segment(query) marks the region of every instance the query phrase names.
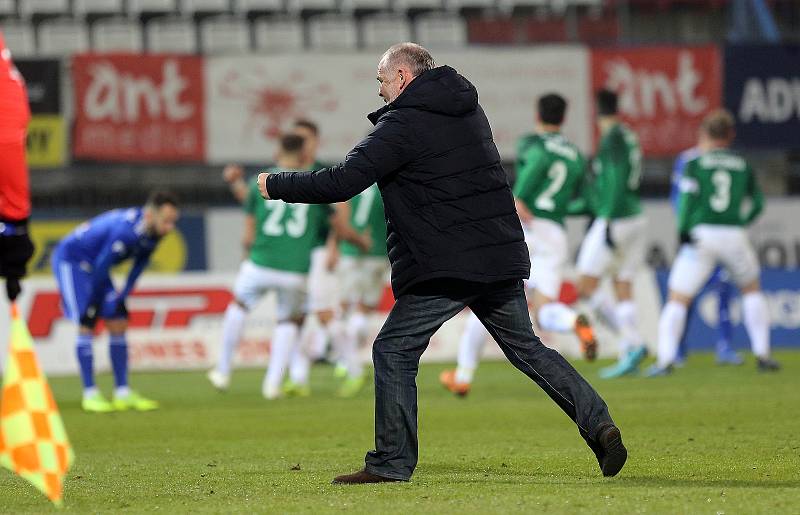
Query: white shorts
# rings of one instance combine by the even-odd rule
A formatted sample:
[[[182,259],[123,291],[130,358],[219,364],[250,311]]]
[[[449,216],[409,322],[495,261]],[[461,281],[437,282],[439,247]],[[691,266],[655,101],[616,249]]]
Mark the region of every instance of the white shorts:
[[[390,266],[387,257],[367,256],[342,256],[340,263],[340,268],[342,283],[342,300],[352,303],[360,303],[369,307],[376,307],[380,301],[389,278]]]
[[[524,226],[525,240],[529,250],[531,262],[531,274],[526,284],[527,288],[535,289],[544,295],[552,299],[558,299],[560,291],[564,266],[566,265],[568,254],[567,235],[562,225],[548,219],[536,218],[531,223]]]
[[[740,287],[751,283],[759,278],[760,268],[755,252],[749,242],[746,230],[738,226],[698,225],[691,232],[695,243],[682,245],[671,270],[668,282],[669,289],[685,296],[694,297],[704,285],[718,264],[722,264],[728,271],[732,280]]]
[[[311,257],[311,262],[308,280],[309,304],[308,308],[310,312],[315,312],[331,310],[335,309],[339,303],[339,280],[337,276],[338,269],[331,271],[327,268],[327,247],[318,247],[312,250]]]
[[[631,217],[611,220],[611,236],[616,248],[611,249],[606,242],[606,229],[609,222],[605,219],[595,219],[581,245],[577,261],[577,268],[580,274],[599,278],[609,273],[613,274],[615,278],[625,281],[631,281],[640,267],[644,264],[645,258],[647,220],[642,214]]]
[[[283,271],[260,266],[246,259],[241,265],[234,286],[234,297],[249,310],[253,308],[267,292],[274,291],[277,295],[277,317],[279,321],[287,320],[299,317],[304,313],[304,304],[306,300],[306,286],[307,278],[305,274]]]

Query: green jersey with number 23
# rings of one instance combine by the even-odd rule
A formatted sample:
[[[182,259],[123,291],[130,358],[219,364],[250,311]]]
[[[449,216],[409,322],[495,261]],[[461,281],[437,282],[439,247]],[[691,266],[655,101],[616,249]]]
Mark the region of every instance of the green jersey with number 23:
[[[310,267],[310,256],[313,249],[324,244],[329,227],[329,219],[332,209],[327,205],[301,204],[291,204],[278,200],[266,200],[261,197],[257,182],[253,181],[244,206],[245,213],[254,216],[256,233],[249,257],[252,262],[260,266],[288,272],[307,273]]]

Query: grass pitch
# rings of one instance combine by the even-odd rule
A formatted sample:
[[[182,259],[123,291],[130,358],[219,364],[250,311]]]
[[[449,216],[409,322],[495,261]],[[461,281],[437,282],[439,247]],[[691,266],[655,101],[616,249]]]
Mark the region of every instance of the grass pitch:
[[[800,352],[776,353],[785,369],[774,375],[757,374],[751,356],[745,367],[715,367],[710,355],[693,355],[687,367],[668,378],[600,381],[596,371],[606,363],[577,365],[606,399],[630,452],[628,464],[617,478],[602,478],[595,460],[572,424],[541,390],[507,363],[484,363],[478,372],[473,391],[467,399],[456,399],[437,384],[441,364],[423,366],[418,380],[420,401],[420,462],[412,483],[332,487],[331,477],[361,468],[365,451],[373,447],[373,400],[371,387],[349,401],[332,396],[337,384],[329,366],[313,370],[313,397],[269,402],[260,399],[261,370],[238,370],[228,394],[215,393],[201,372],[133,374],[134,387],[163,402],[163,409],[150,413],[84,414],[79,408],[78,378],[51,379],[77,458],[65,484],[65,512],[88,513],[152,512],[177,513],[357,512],[388,513],[538,512],[557,513],[797,513],[800,508],[800,412]],[[44,497],[10,472],[0,469],[0,513],[38,513],[54,511]],[[109,393],[111,378],[102,376],[100,386]]]

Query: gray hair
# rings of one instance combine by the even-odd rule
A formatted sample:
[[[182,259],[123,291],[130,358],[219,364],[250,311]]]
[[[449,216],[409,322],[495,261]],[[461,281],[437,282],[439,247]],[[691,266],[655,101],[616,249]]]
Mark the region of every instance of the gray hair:
[[[424,72],[432,69],[436,66],[433,58],[428,50],[418,44],[409,42],[394,44],[382,56],[381,61],[386,69],[394,69],[401,63],[409,66],[414,77],[421,75]]]

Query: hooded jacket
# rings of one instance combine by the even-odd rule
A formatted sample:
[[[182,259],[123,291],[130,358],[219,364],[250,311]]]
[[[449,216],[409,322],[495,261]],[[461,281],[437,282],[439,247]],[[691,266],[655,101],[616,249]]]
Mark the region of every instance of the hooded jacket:
[[[424,72],[414,79],[396,99],[367,117],[375,126],[373,131],[348,154],[342,164],[310,173],[283,172],[269,175],[267,187],[270,198],[303,203],[329,203],[345,201],[377,182],[383,198],[387,227],[387,248],[392,270],[392,285],[395,296],[400,296],[416,283],[436,278],[451,278],[482,282],[528,278],[530,269],[528,251],[509,185],[486,117],[478,102],[477,90],[469,81],[447,65]]]

